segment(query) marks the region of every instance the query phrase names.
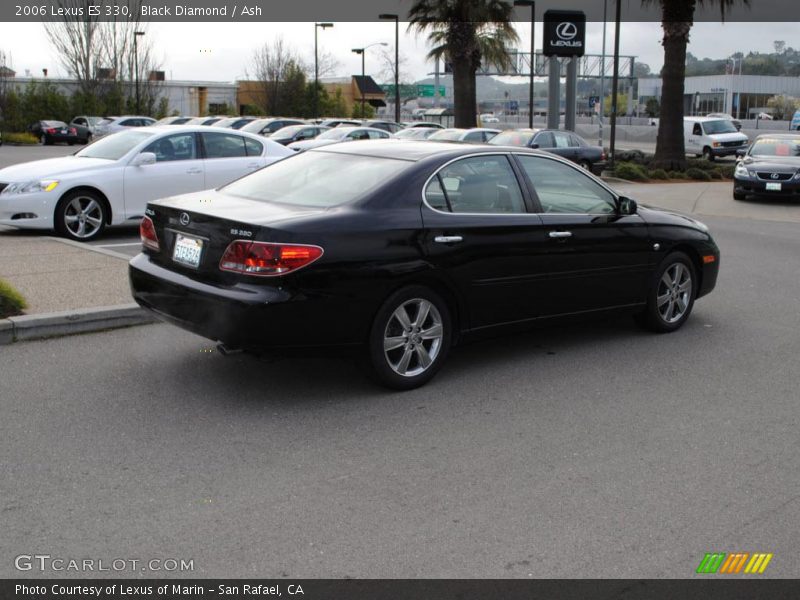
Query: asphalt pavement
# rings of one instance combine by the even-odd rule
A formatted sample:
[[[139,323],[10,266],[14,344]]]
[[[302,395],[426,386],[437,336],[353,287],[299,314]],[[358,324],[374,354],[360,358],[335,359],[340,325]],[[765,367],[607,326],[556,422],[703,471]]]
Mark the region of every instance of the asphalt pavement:
[[[0,515],[0,577],[43,576],[13,569],[15,555],[37,553],[66,558],[125,559],[175,558],[193,560],[194,572],[109,572],[104,576],[289,577],[545,577],[692,577],[706,551],[772,552],[768,577],[800,576],[800,479],[798,372],[800,368],[800,224],[713,217],[705,218],[723,251],[718,289],[698,302],[689,323],[675,334],[657,335],[641,332],[626,318],[514,335],[456,349],[438,377],[425,388],[405,393],[388,392],[369,384],[347,360],[290,359],[270,363],[212,352],[210,342],[164,324],[6,346],[0,349]],[[47,572],[44,576],[80,576],[73,572]]]

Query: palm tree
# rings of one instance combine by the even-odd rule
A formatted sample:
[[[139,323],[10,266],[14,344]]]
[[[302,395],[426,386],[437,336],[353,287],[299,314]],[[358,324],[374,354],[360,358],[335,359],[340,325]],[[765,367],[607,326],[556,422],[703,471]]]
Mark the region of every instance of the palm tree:
[[[661,107],[658,135],[653,167],[668,170],[683,170],[686,166],[683,120],[684,112],[684,85],[686,61],[686,50],[696,7],[706,5],[719,5],[723,22],[727,9],[740,2],[746,6],[750,5],[750,0],[642,0],[645,5],[657,3],[661,6],[664,53],[664,65],[662,71],[662,84]]]
[[[429,31],[428,38],[432,48],[428,54],[429,58],[449,60],[453,73],[455,127],[475,127],[477,106],[475,78],[481,64],[494,66],[501,70],[509,68],[512,64],[507,47],[520,41],[510,20],[514,4],[501,0],[416,0],[409,12],[410,19],[409,30],[414,29],[419,33]]]

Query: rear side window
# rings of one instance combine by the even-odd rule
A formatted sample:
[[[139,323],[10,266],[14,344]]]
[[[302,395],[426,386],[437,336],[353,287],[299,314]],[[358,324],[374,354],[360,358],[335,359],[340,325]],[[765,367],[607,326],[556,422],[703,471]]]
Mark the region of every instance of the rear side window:
[[[245,138],[245,144],[246,152],[247,156],[260,156],[263,151],[263,146],[259,141],[253,140],[249,138]]]
[[[465,158],[454,162],[442,168],[426,189],[426,199],[431,206],[438,209],[458,213],[484,213],[491,214],[514,213],[525,213],[526,209],[518,182],[507,157],[494,155]],[[438,187],[433,182],[437,180],[441,181]]]
[[[555,140],[555,148],[567,148],[572,146],[570,135],[562,132],[553,132],[553,136]]]
[[[213,132],[205,132],[201,134],[207,159],[244,157],[247,156],[244,137],[237,135]]]

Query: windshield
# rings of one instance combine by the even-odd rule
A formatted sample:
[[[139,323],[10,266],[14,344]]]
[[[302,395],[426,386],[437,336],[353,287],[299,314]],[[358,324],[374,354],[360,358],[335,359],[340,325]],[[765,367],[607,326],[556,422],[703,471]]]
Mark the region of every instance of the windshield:
[[[323,133],[319,135],[316,139],[321,140],[325,139],[336,140],[340,140],[344,138],[347,134],[354,130],[350,128],[334,128]]]
[[[449,129],[447,130],[440,130],[430,135],[428,139],[432,140],[456,141],[460,140],[463,134],[464,134],[464,130],[456,129]]]
[[[750,151],[750,156],[798,157],[800,157],[800,138],[794,139],[763,138],[755,141]]]
[[[719,120],[717,121],[710,121],[703,123],[704,132],[709,135],[727,133],[737,133],[737,129],[730,120]]]
[[[325,152],[311,151],[282,160],[221,188],[226,193],[258,201],[327,208],[355,200],[414,164],[407,161]]]
[[[520,146],[523,147],[529,145],[534,135],[534,132],[518,131],[506,131],[498,134],[489,140],[489,144],[496,145]]]
[[[136,146],[145,140],[156,134],[154,133],[137,130],[129,130],[110,135],[90,145],[76,153],[77,157],[108,159],[106,160],[118,160],[129,152]]]
[[[87,120],[90,125],[96,125],[106,120],[100,117],[87,117]]]

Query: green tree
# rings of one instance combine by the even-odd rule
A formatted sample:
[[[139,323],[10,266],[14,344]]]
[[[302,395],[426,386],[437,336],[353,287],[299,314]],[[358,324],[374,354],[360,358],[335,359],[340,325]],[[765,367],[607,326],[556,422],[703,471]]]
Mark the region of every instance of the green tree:
[[[666,170],[683,170],[686,166],[686,160],[683,121],[684,83],[687,59],[687,46],[693,21],[696,6],[718,5],[724,22],[726,10],[739,3],[749,6],[751,0],[642,0],[643,4],[648,5],[657,3],[661,7],[664,51],[664,66],[662,70],[662,81],[661,113],[653,168],[662,168]]]
[[[511,67],[511,58],[506,48],[520,41],[511,21],[513,3],[500,0],[415,0],[409,11],[410,19],[409,28],[421,33],[428,32],[428,40],[432,47],[428,57],[450,61],[453,71],[455,127],[467,128],[476,126],[476,72],[481,65],[492,65],[500,69]]]
[[[767,106],[772,109],[772,114],[776,120],[791,120],[796,110],[800,109],[800,101],[796,98],[782,94],[771,97],[767,101]]]

